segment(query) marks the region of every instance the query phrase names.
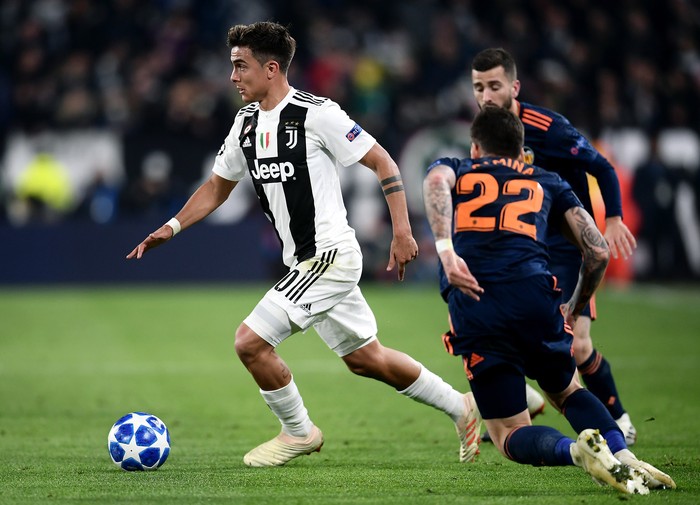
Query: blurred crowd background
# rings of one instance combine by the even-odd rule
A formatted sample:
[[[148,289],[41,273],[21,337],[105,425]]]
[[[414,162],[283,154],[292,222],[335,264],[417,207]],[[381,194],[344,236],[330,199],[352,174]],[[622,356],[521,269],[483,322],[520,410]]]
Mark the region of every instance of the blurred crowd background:
[[[690,0],[494,0],[482,3],[476,0],[295,0],[3,0],[0,4],[0,229],[8,242],[24,229],[56,229],[80,223],[123,230],[126,224],[160,223],[172,216],[205,177],[241,103],[231,83],[227,27],[269,19],[288,25],[299,46],[288,77],[293,86],[336,100],[359,124],[376,136],[399,163],[406,182],[414,229],[424,251],[414,276],[434,278],[432,240],[422,212],[420,182],[426,166],[438,156],[467,156],[469,141],[468,125],[475,112],[469,69],[471,58],[484,47],[501,46],[512,52],[518,64],[522,100],[551,108],[567,116],[615,165],[622,183],[626,220],[641,243],[633,261],[612,268],[611,277],[621,280],[700,280],[700,4]],[[367,276],[382,277],[390,235],[382,194],[370,170],[342,170],[350,220],[365,248]],[[210,225],[235,225],[261,214],[250,187],[235,190],[233,199],[208,219]],[[263,257],[276,257],[268,229],[261,225],[259,243]],[[140,229],[125,236],[124,253],[141,240]]]

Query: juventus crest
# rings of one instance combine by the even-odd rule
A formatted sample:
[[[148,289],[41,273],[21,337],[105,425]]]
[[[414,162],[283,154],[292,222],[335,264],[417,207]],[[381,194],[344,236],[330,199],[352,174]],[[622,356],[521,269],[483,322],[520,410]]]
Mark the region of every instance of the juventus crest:
[[[298,138],[298,131],[299,121],[293,121],[285,121],[284,125],[284,129],[286,136],[286,145],[288,149],[292,149],[297,146]]]

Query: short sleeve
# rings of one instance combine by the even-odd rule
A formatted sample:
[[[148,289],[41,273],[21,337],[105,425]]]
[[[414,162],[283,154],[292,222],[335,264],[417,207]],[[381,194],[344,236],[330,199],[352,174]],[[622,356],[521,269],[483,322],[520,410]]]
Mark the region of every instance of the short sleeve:
[[[219,151],[215,159],[212,171],[216,174],[225,179],[232,181],[240,181],[248,173],[246,159],[240,146],[240,142],[237,133],[240,129],[243,121],[242,115],[234,120],[234,124]]]
[[[452,169],[456,173],[462,160],[455,158],[440,158],[435,161],[427,168],[426,172],[429,172],[436,167],[443,165],[448,167]]]
[[[562,179],[558,174],[550,173],[554,182],[553,182],[551,186],[554,194],[552,210],[553,213],[559,216],[563,215],[567,210],[573,207],[584,207],[573,191],[568,182]]]
[[[312,129],[313,133],[319,138],[323,146],[344,166],[348,166],[360,160],[376,144],[376,139],[348,116],[346,112],[342,110],[338,104],[329,99],[318,111],[308,127]]]

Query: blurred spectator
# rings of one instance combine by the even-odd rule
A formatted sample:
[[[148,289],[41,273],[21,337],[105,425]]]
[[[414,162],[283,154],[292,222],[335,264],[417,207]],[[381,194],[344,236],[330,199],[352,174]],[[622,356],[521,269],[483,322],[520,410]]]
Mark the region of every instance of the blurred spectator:
[[[128,184],[123,193],[120,208],[126,216],[134,216],[146,218],[157,218],[164,219],[172,213],[177,211],[184,202],[181,196],[184,192],[174,186],[174,180],[170,176],[172,168],[172,162],[170,157],[167,153],[160,151],[154,151],[145,158],[142,165],[140,176]]]
[[[77,216],[87,217],[91,221],[98,224],[107,224],[115,222],[119,214],[119,187],[111,184],[103,172],[96,172],[93,181],[87,188],[85,197],[83,201],[76,212]]]
[[[49,223],[57,221],[60,217],[68,214],[73,208],[75,201],[66,168],[50,152],[39,152],[31,161],[19,178],[10,207],[10,217],[15,224],[40,223]]]
[[[639,255],[643,264],[639,265],[638,272],[639,277],[654,279],[676,277],[675,266],[681,264],[682,251],[679,247],[680,239],[674,217],[674,204],[677,181],[673,173],[659,156],[657,135],[650,135],[650,154],[648,160],[637,168],[633,186],[633,197],[642,214],[641,228],[638,235]]]

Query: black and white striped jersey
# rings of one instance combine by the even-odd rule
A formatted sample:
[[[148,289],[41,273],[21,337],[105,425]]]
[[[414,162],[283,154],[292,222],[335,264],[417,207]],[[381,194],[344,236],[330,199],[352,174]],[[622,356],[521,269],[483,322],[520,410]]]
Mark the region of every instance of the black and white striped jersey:
[[[239,109],[232,128],[215,160],[213,172],[228,180],[239,181],[249,173],[264,212],[273,224],[282,243],[284,263],[289,266],[314,256],[316,252],[344,245],[359,248],[354,231],[348,224],[339,178],[339,165],[348,166],[360,160],[377,141],[356,123],[332,100],[291,88],[287,96],[271,111],[261,111],[257,102]]]

